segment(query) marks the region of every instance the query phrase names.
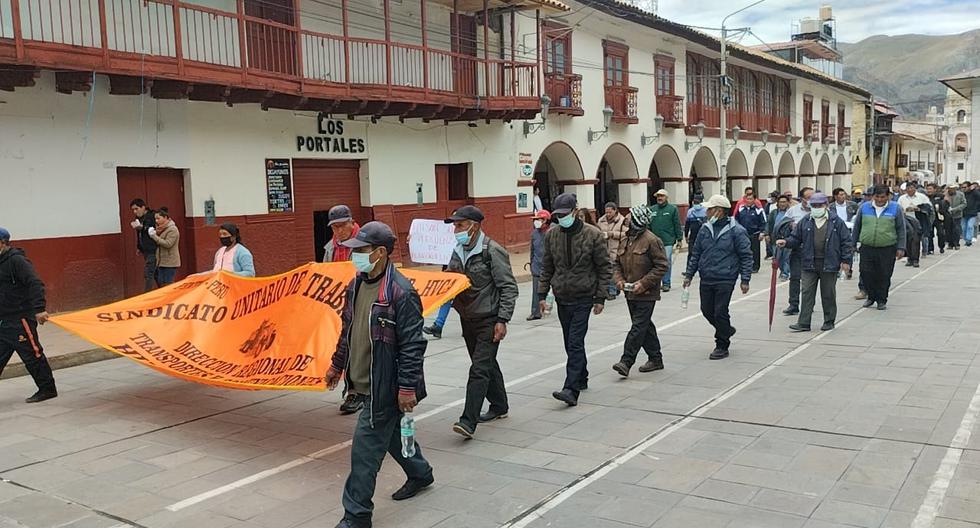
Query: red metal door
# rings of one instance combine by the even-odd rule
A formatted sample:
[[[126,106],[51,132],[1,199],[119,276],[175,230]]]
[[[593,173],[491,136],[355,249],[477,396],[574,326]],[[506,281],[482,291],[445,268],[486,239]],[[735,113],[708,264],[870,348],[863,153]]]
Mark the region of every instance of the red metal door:
[[[295,225],[294,233],[296,244],[297,265],[320,259],[323,253],[323,246],[333,234],[327,224],[326,212],[333,206],[342,204],[350,207],[354,220],[361,226],[373,219],[371,208],[361,207],[359,172],[359,161],[293,160],[293,170]]]
[[[183,179],[183,171],[179,169],[143,168],[117,168],[117,179],[120,221],[122,236],[124,271],[124,294],[128,297],[144,292],[144,258],[137,252],[136,235],[130,224],[134,218],[129,204],[133,199],[142,198],[153,211],[166,206],[181,235],[179,245],[182,267],[178,270],[177,281],[187,275],[194,260],[190,238],[190,226],[187,221],[184,198]]]
[[[247,39],[248,67],[286,75],[297,75],[297,45],[296,34],[291,28],[295,27],[294,7],[292,0],[245,0],[245,14],[252,19],[247,19],[246,26]],[[253,19],[266,20],[268,23]]]
[[[454,58],[454,78],[455,92],[461,95],[478,96],[477,62],[477,26],[475,16],[456,14],[451,19],[452,51],[456,54]]]

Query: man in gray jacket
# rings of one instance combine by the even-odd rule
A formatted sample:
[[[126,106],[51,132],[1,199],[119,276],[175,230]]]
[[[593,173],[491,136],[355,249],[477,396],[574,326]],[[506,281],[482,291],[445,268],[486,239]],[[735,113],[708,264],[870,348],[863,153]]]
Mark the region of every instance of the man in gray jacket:
[[[453,305],[460,317],[462,332],[471,360],[464,407],[461,417],[453,427],[453,431],[468,439],[474,436],[477,424],[505,418],[509,408],[503,377],[497,358],[499,344],[506,336],[508,323],[512,317],[518,295],[518,286],[513,274],[507,251],[482,231],[483,212],[474,205],[459,207],[445,222],[454,224],[457,242],[446,271],[465,274],[471,283],[470,287],[455,298]],[[488,413],[481,414],[484,398],[490,402]]]
[[[588,387],[588,374],[585,341],[590,314],[598,315],[602,313],[612,275],[607,244],[600,230],[576,218],[578,208],[576,194],[565,193],[557,196],[553,203],[552,219],[558,222],[559,229],[550,229],[546,236],[543,263],[538,292],[541,299],[545,299],[550,290],[554,289],[567,357],[566,376],[563,389],[553,393],[553,397],[571,406],[576,406],[580,392]]]

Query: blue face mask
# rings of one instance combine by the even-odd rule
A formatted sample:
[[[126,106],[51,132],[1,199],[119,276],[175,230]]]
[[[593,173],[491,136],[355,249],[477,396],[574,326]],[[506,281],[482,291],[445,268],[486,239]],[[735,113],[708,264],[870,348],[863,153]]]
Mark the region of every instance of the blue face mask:
[[[571,227],[575,221],[575,217],[570,213],[558,219],[559,226],[566,229]]]
[[[359,253],[355,252],[351,254],[351,260],[356,270],[362,273],[367,273],[373,270],[377,262],[377,261],[372,262],[370,259],[372,253]]]
[[[455,233],[455,237],[458,244],[462,246],[465,246],[469,244],[471,240],[471,236],[468,230],[467,231],[459,232]]]

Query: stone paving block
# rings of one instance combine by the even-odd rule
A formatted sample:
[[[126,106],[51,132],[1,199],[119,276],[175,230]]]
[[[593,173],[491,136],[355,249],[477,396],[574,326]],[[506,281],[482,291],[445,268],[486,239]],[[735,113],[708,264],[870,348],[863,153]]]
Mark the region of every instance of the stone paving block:
[[[825,500],[812,515],[813,519],[824,520],[859,527],[879,527],[887,514],[887,510],[864,505],[833,500]]]
[[[628,497],[617,497],[611,499],[595,510],[595,516],[601,519],[610,520],[629,525],[647,527],[653,525],[673,505],[639,500]]]
[[[679,457],[665,456],[653,464],[653,471],[644,479],[637,484],[641,486],[679,492],[687,493],[693,490],[723,466],[722,463],[685,456]]]
[[[946,497],[939,512],[940,516],[950,519],[971,522],[980,522],[980,497],[975,496],[972,500],[955,497]]]
[[[864,485],[894,489],[900,489],[904,483],[909,472],[915,462],[914,458],[863,452],[857,455],[849,468],[842,477],[845,481]]]
[[[820,497],[785,492],[767,489],[761,489],[750,502],[751,506],[757,507],[762,509],[786,513],[803,517],[809,517],[820,503]]]
[[[691,495],[720,501],[741,504],[747,504],[758,492],[760,488],[751,486],[711,479],[707,479],[690,493]]]
[[[980,527],[980,523],[967,522],[963,521],[940,517],[938,517],[933,525],[933,528],[975,528]]]
[[[812,445],[808,445],[785,467],[785,471],[803,475],[809,475],[836,480],[845,472],[855,457],[857,453],[853,451]]]
[[[38,493],[30,493],[30,494],[18,497],[0,504],[0,514],[4,518],[15,521],[29,527],[47,527],[63,525],[91,516],[93,512],[75,504],[70,504],[58,499]]]
[[[728,526],[731,520],[727,515],[715,514],[697,510],[678,507],[669,511],[654,524],[652,528],[690,528],[694,527],[703,528],[724,528]]]
[[[842,481],[837,483],[834,489],[830,495],[832,499],[844,502],[849,502],[883,508],[890,508],[898,494],[897,489],[869,486]]]
[[[791,473],[757,468],[729,465],[717,471],[712,478],[719,480],[744,484],[753,486],[803,494],[814,494],[822,496],[828,493],[832,488],[834,484],[833,480],[812,477],[808,478],[795,475]]]

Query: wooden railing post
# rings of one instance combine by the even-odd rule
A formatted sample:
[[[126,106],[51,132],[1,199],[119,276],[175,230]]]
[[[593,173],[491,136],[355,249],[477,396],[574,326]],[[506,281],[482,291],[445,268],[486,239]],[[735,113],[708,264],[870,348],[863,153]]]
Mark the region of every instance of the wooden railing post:
[[[242,75],[242,81],[244,84],[247,80],[248,63],[246,27],[244,3],[244,0],[237,0],[237,13],[239,30],[240,64]]]
[[[103,66],[108,67],[108,55],[109,51],[105,0],[99,0],[98,4],[100,24],[100,33],[101,45],[103,53]]]
[[[178,74],[182,76],[184,73],[184,61],[182,45],[182,37],[181,10],[181,5],[179,0],[173,0],[172,4],[174,24],[174,44],[175,56],[177,63]]]
[[[423,86],[424,92],[428,97],[429,93],[429,53],[427,33],[427,12],[426,5],[429,0],[420,0],[422,42],[423,54]],[[425,101],[429,101],[427,97]]]
[[[17,59],[23,59],[25,54],[22,31],[20,9],[19,4],[19,0],[11,0],[11,6],[12,26],[14,35],[16,55]]]
[[[300,0],[294,0],[293,15],[293,19],[295,30],[293,34],[295,39],[295,51],[296,55],[294,59],[295,74],[297,75],[300,81],[301,91],[305,81],[304,66],[305,59],[303,53],[303,44],[302,46],[303,37],[301,19],[301,5]]]
[[[385,38],[386,72],[386,80],[387,92],[390,97],[391,94],[393,82],[392,74],[393,70],[392,65],[391,32],[390,4],[389,0],[383,0]]]

